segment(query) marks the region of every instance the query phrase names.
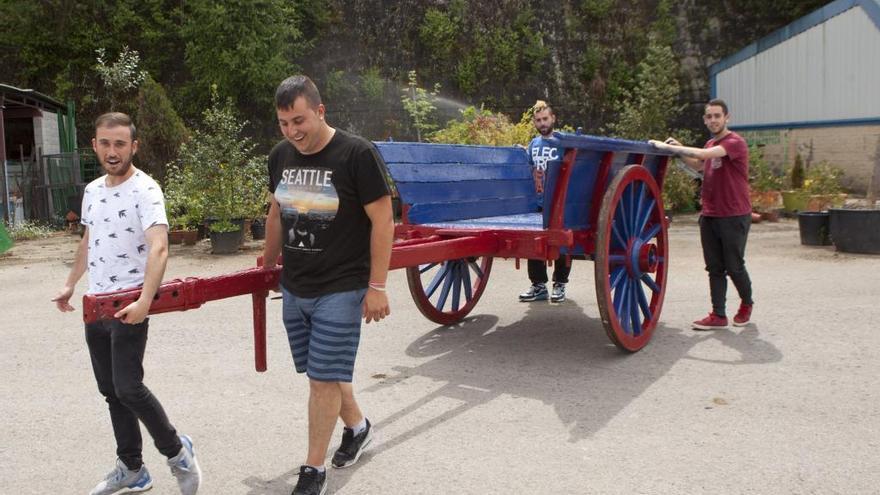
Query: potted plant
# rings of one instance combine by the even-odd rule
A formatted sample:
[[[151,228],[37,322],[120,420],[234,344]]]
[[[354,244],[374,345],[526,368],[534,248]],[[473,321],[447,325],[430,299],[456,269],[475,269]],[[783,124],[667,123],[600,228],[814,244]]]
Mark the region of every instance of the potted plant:
[[[880,159],[875,164],[872,178],[868,188],[867,199],[848,208],[833,208],[829,210],[830,218],[830,229],[833,243],[838,251],[872,254],[880,254],[880,201],[876,200],[880,192]]]
[[[789,184],[790,188],[782,192],[782,196],[784,209],[787,213],[792,214],[805,210],[807,201],[807,193],[803,191],[804,181],[804,172],[803,161],[799,154],[796,154],[793,165],[787,174]]]
[[[198,232],[196,228],[198,213],[198,197],[185,189],[192,186],[192,179],[184,175],[191,172],[184,169],[177,163],[171,163],[166,168],[165,186],[164,190],[166,211],[168,216],[169,226],[169,244],[177,244],[194,245],[198,239]]]
[[[840,180],[843,174],[841,169],[825,162],[820,162],[807,170],[803,185],[803,189],[807,195],[806,211],[822,211],[834,207],[842,207],[847,197],[843,190]]]
[[[801,243],[805,245],[831,245],[830,233],[831,235],[829,208],[833,206],[842,206],[846,196],[842,191],[840,180],[842,172],[839,168],[829,165],[824,161],[809,168],[804,177],[802,191],[806,199],[804,206],[798,213],[798,221]]]
[[[212,245],[212,252],[217,254],[235,252],[243,241],[243,227],[245,219],[251,218],[265,200],[267,179],[264,166],[265,158],[252,155],[256,144],[241,134],[246,122],[238,120],[230,101],[222,102],[217,95],[216,88],[212,88],[212,105],[203,112],[203,125],[193,133],[193,138],[181,146],[175,166],[175,179],[179,181],[179,190],[187,199],[187,213],[206,224]],[[231,239],[235,239],[234,248],[230,247]]]
[[[760,215],[761,219],[772,221],[778,221],[778,212],[783,203],[781,191],[783,183],[782,176],[773,171],[764,159],[762,151],[754,146],[750,151],[750,162],[749,166],[750,178],[750,198],[754,212]]]

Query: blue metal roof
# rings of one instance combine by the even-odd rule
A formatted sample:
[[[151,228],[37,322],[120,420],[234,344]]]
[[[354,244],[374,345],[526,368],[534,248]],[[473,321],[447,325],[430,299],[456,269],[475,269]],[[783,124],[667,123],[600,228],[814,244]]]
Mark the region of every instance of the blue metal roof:
[[[876,28],[880,31],[880,0],[836,0],[813,12],[795,21],[752,43],[733,55],[729,56],[710,66],[709,70],[710,76],[710,92],[712,98],[716,97],[715,90],[715,78],[717,74],[745,60],[773,47],[815,26],[854,7],[861,7],[873,22]]]

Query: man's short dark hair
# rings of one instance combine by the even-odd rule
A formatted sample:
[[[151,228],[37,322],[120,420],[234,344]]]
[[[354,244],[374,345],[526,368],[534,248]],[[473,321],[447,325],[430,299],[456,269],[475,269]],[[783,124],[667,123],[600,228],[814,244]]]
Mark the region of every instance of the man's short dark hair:
[[[124,113],[118,112],[111,112],[100,115],[95,122],[95,129],[103,127],[110,128],[118,126],[125,126],[129,128],[132,142],[137,139],[137,130],[130,116]]]
[[[320,94],[314,82],[308,77],[304,75],[294,75],[281,82],[276,91],[275,98],[275,102],[276,108],[285,109],[293,107],[296,99],[302,95],[312,108],[316,108],[322,103]]]
[[[728,107],[725,101],[721,99],[715,98],[717,99],[712,99],[706,103],[705,107],[714,106],[720,106],[723,110],[723,114],[726,115],[728,114]]]

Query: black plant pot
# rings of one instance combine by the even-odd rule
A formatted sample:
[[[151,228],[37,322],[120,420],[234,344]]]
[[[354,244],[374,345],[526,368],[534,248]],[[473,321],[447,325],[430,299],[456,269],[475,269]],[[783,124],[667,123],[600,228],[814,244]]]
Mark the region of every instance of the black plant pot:
[[[838,251],[871,254],[880,254],[880,209],[841,209],[833,208],[829,210],[830,216],[830,230],[832,241]]]
[[[813,246],[830,245],[831,241],[829,235],[830,216],[828,212],[798,212],[798,220],[801,244]]]
[[[241,229],[228,232],[211,232],[210,237],[212,249],[212,254],[232,254],[236,253],[241,245],[242,231]]]
[[[261,240],[265,239],[265,225],[264,221],[256,221],[256,220],[251,223],[251,235],[253,240]]]

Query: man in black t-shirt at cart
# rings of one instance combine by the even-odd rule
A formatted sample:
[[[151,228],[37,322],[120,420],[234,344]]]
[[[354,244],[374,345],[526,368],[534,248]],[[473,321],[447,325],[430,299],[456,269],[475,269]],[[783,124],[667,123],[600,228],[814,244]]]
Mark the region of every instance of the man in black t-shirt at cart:
[[[345,468],[356,462],[373,438],[372,426],[355,401],[351,381],[360,335],[361,317],[368,323],[382,319],[390,313],[385,287],[394,230],[391,201],[383,161],[373,145],[364,139],[329,126],[325,120],[325,109],[316,86],[307,76],[297,75],[284,80],[277,89],[275,99],[278,122],[285,139],[275,146],[269,156],[270,191],[274,194],[267,220],[263,266],[271,268],[281,253],[283,266],[280,285],[283,297],[283,320],[297,373],[306,373],[310,380],[308,453],[292,495],[321,495],[326,489],[325,457],[338,416],[344,423],[342,442],[331,460],[334,468]]]

